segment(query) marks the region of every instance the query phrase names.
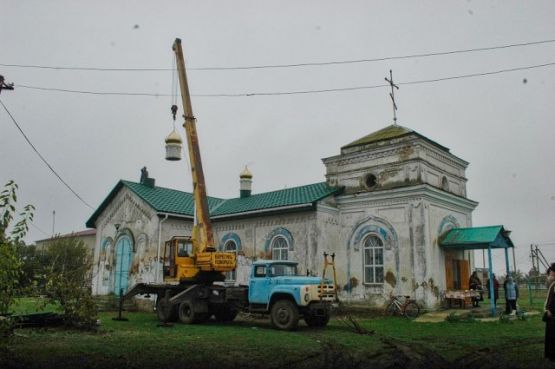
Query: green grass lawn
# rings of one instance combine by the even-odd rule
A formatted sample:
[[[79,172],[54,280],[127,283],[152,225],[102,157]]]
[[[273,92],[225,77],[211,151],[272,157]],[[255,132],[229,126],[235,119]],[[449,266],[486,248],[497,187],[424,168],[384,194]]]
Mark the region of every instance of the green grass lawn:
[[[332,319],[326,329],[312,329],[301,323],[297,332],[285,332],[273,330],[267,320],[241,317],[235,322],[227,324],[212,322],[201,325],[189,325],[175,324],[172,328],[159,327],[154,313],[124,313],[130,321],[124,322],[111,320],[117,313],[100,313],[101,326],[97,332],[84,332],[59,328],[39,329],[17,329],[15,336],[0,339],[0,368],[17,367],[55,368],[76,367],[80,369],[128,367],[145,368],[179,368],[183,367],[204,368],[335,368],[424,367],[428,369],[446,367],[496,368],[501,367],[533,368],[547,365],[542,358],[544,326],[539,316],[503,323],[499,321],[462,323],[419,323],[396,317],[359,317],[359,322],[364,328],[374,331],[373,335],[356,334],[337,319]],[[33,301],[23,300],[17,309],[32,309]]]
[[[9,312],[15,315],[22,314],[28,314],[36,312],[59,312],[59,306],[52,304],[46,304],[44,299],[37,297],[25,297],[21,298],[18,298],[11,308]]]

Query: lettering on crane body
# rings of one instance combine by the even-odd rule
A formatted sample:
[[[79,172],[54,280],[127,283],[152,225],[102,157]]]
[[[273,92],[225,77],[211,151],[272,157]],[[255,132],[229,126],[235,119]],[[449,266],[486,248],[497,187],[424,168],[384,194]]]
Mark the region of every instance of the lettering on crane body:
[[[224,265],[232,265],[234,264],[235,256],[234,258],[235,255],[231,253],[217,253],[214,255],[214,259],[217,264]]]

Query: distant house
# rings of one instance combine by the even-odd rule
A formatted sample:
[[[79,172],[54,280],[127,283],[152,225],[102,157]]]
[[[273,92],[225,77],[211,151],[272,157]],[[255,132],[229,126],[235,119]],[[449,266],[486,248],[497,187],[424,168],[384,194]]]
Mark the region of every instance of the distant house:
[[[60,235],[56,235],[50,238],[35,241],[36,246],[38,251],[47,247],[51,243],[61,239],[75,238],[83,241],[89,252],[91,256],[94,255],[94,251],[96,239],[96,229],[85,229],[87,230]]]

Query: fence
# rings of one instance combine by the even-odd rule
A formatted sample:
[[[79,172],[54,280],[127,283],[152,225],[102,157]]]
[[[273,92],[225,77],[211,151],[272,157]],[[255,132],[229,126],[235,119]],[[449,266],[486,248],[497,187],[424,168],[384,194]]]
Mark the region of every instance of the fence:
[[[519,285],[519,297],[517,302],[519,306],[524,308],[543,309],[543,305],[546,298],[547,288],[544,282],[526,282]],[[505,294],[504,289],[501,285],[498,291],[499,295],[498,303],[505,304]],[[483,293],[485,299],[489,300],[489,296],[487,288],[486,288]]]
[[[526,290],[528,297],[523,294],[520,300],[524,302],[522,298],[527,297],[529,305],[534,305],[543,304],[546,298],[547,288],[545,283],[540,283],[528,282]]]

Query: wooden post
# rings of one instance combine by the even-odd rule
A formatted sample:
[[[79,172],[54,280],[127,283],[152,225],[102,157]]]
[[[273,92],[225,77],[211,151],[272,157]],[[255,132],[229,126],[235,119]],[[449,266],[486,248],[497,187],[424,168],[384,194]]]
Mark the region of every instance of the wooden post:
[[[493,276],[492,266],[492,262],[491,245],[488,245],[488,254],[489,282],[489,286],[488,286],[490,294],[490,304],[491,314],[492,316],[496,316],[496,311],[495,294]]]
[[[507,276],[510,275],[510,271],[509,258],[508,249],[509,248],[505,247],[505,258],[506,270],[506,274]]]

